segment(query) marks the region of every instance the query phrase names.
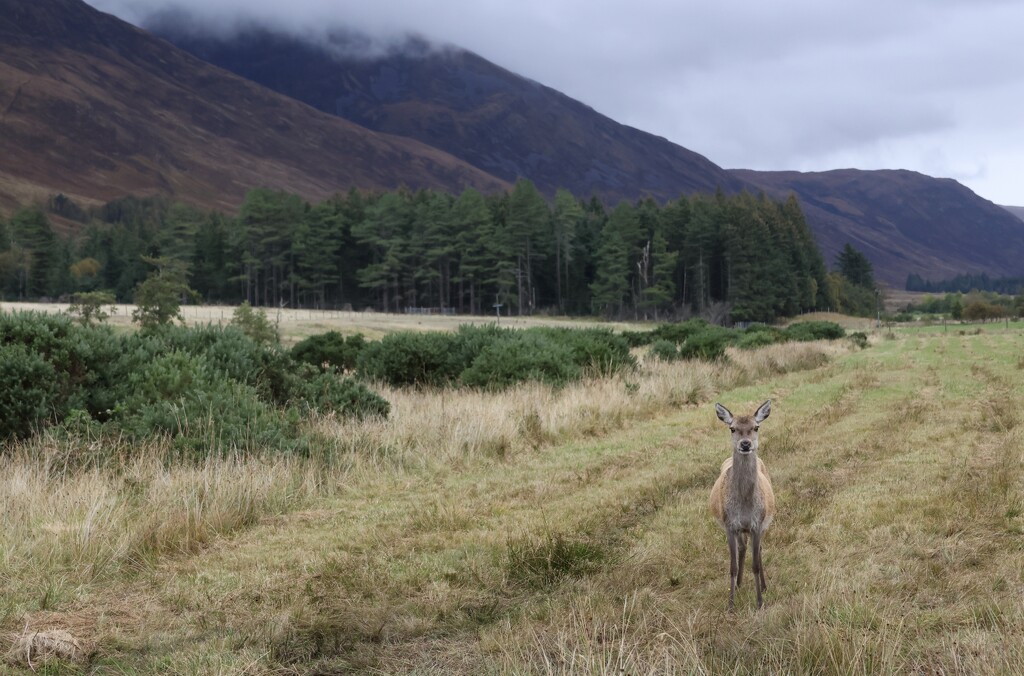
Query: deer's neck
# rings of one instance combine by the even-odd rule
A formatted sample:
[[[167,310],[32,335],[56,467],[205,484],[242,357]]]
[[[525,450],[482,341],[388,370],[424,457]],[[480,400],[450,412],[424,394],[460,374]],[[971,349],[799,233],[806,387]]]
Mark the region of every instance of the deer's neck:
[[[733,455],[732,476],[733,489],[738,497],[743,498],[752,497],[756,492],[758,485],[758,466],[756,452],[742,454],[735,451]]]

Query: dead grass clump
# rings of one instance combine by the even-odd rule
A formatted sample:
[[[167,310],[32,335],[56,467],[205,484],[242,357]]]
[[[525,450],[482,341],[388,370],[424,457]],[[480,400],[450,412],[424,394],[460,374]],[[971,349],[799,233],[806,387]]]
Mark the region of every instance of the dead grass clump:
[[[61,629],[53,629],[42,631],[26,631],[14,638],[5,659],[12,665],[28,667],[34,671],[37,666],[47,665],[57,661],[62,661],[80,664],[87,662],[93,649],[75,637],[68,631]]]

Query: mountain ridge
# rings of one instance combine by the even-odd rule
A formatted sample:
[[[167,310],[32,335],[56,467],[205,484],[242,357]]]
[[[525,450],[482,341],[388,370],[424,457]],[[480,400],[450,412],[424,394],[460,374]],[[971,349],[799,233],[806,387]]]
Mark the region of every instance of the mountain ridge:
[[[1000,275],[1019,274],[1021,246],[979,242],[959,221],[997,232],[991,239],[1010,238],[1018,221],[957,183],[910,172],[846,170],[805,175],[793,172],[726,171],[696,153],[705,164],[690,165],[710,172],[704,179],[687,181],[669,160],[692,152],[667,140],[623,126],[560,93],[543,98],[546,89],[462,49],[431,51],[419,45],[406,53],[394,52],[365,59],[339,58],[323,46],[253,25],[230,36],[205,36],[183,29],[179,19],[161,19],[146,26],[196,55],[317,107],[371,127],[434,144],[478,167],[507,178],[524,172],[547,193],[564,186],[583,198],[594,193],[610,201],[651,196],[664,202],[686,192],[762,190],[778,198],[796,193],[827,259],[831,261],[847,242],[861,246],[874,264],[878,278],[900,287],[911,272],[934,278],[979,271]],[[559,173],[538,171],[523,158],[547,156],[570,157]],[[616,159],[615,144],[628,145],[642,133],[642,159]],[[495,158],[486,154],[494,146],[495,123],[504,133],[505,155]],[[511,131],[546,114],[557,122],[531,125],[520,137]],[[579,118],[565,121],[566,110]],[[534,105],[537,97],[551,105]],[[719,179],[723,171],[733,180]]]
[[[952,278],[959,274],[985,271],[1001,276],[1020,275],[1024,258],[1024,222],[1013,218],[1001,207],[981,198],[955,180],[936,178],[908,170],[878,170],[839,169],[821,172],[731,170],[737,175],[777,197],[795,191],[809,222],[819,225],[815,231],[825,251],[839,251],[847,241],[865,253],[880,272],[878,277],[901,289],[908,274],[915,273],[931,279]]]
[[[1024,206],[1014,206],[1000,205],[1001,207],[1022,220],[1024,220]]]
[[[409,138],[374,132],[341,118],[325,114],[198,59],[136,27],[94,9],[79,0],[0,0],[0,201],[8,206],[62,192],[85,202],[109,200],[127,194],[168,194],[210,208],[233,211],[249,188],[268,187],[292,191],[309,198],[321,198],[347,188],[388,189],[402,185],[448,189],[471,185],[487,190],[500,190],[507,184],[435,148]]]
[[[189,48],[218,63],[210,63],[78,0],[0,0],[0,209],[64,193],[86,205],[129,194],[163,194],[207,208],[233,212],[249,187],[271,187],[316,200],[352,187],[368,190],[426,187],[458,193],[467,186],[499,192],[520,176],[532,179],[545,194],[565,187],[582,199],[596,194],[608,204],[650,196],[663,202],[691,192],[761,190],[777,198],[796,193],[828,261],[847,241],[865,250],[881,280],[901,286],[910,272],[932,279],[979,272],[1000,276],[1020,275],[1024,254],[1019,219],[953,181],[902,171],[763,172],[723,169],[707,158],[660,137],[618,123],[580,102],[459,48],[434,49],[422,42],[417,49],[359,59],[324,59],[323,50],[268,30],[239,45],[227,38],[190,38]],[[228,71],[231,58],[263,69],[263,79],[288,83],[307,103]]]
[[[740,191],[745,185],[709,159],[655,135],[620,124],[563,93],[512,72],[469,51],[450,46],[432,50],[415,40],[379,59],[343,57],[345,43],[335,44],[336,50],[252,25],[232,39],[191,35],[179,17],[163,15],[143,24],[152,32],[203,59],[329,113],[335,114],[371,129],[411,137],[455,155],[481,169],[510,182],[526,176],[548,195],[562,187],[583,198],[596,194],[612,202],[647,194],[665,202],[687,192]]]

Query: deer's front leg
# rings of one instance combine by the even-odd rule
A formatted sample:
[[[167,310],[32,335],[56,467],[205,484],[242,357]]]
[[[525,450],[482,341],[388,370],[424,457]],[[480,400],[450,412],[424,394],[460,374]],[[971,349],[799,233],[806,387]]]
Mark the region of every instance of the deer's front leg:
[[[761,563],[761,533],[756,528],[751,531],[752,546],[753,548],[752,556],[753,562],[753,575],[757,592],[757,606],[759,610],[763,605],[763,571]]]
[[[729,530],[727,533],[728,543],[730,554],[730,591],[728,608],[731,612],[734,608],[734,598],[737,585],[738,563],[738,556],[737,537],[735,531]]]
[[[747,538],[745,533],[737,533],[738,557],[738,565],[736,573],[736,587],[739,588],[741,586],[745,562],[745,558],[747,549]]]

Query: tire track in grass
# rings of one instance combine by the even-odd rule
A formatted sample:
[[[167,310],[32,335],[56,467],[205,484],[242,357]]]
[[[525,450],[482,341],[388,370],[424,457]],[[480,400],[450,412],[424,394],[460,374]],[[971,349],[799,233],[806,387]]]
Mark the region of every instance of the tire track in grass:
[[[769,465],[777,485],[781,503],[809,501],[800,491],[811,485],[817,492],[804,520],[794,519],[795,514],[780,514],[766,545],[766,563],[776,612],[785,614],[808,590],[797,580],[815,580],[824,572],[813,563],[835,548],[835,523],[849,496],[893,473],[890,462],[903,463],[915,449],[913,444],[892,444],[886,433],[910,422],[925,440],[931,432],[926,421],[943,411],[944,402],[922,397],[919,383],[899,372],[879,370],[877,378],[849,375],[859,387],[837,376],[836,383],[823,383],[843,390],[840,396],[867,409],[813,429],[800,423],[818,419],[820,400],[804,400],[800,411],[786,408],[791,416],[806,411],[794,424],[787,418],[788,438],[777,446]],[[680,494],[680,507],[657,515],[620,568],[634,567],[652,547],[663,550],[647,558],[647,573],[639,576],[620,570],[598,572],[581,595],[577,586],[561,590],[559,616],[544,621],[529,646],[558,665],[560,649],[568,640],[586,641],[585,634],[566,636],[566,632],[582,631],[589,626],[609,626],[616,620],[580,606],[600,605],[594,597],[622,595],[629,587],[622,582],[645,586],[655,594],[651,615],[698,617],[698,622],[727,622],[749,627],[765,614],[750,619],[721,617],[725,586],[723,546],[716,528],[706,525],[705,490],[695,487]],[[911,636],[901,627],[887,633],[874,619],[881,616],[887,624],[892,618],[863,607],[844,590],[838,585],[833,605],[813,608],[813,613],[835,612],[815,637],[812,633],[789,655],[767,648],[765,643],[740,644],[706,627],[691,626],[689,636],[674,636],[681,646],[697,639],[703,658],[679,664],[714,665],[715,669],[729,671],[743,664],[773,664],[782,672],[817,664],[848,665],[874,663],[884,670],[904,663],[908,656],[900,644]],[[675,575],[684,585],[660,585],[661,572],[673,554],[663,551],[674,543],[698,541],[690,559],[678,558]],[[842,434],[850,443],[821,463],[822,449],[813,442],[829,434]],[[875,555],[866,534],[849,543],[848,554],[869,557]],[[696,531],[667,538],[657,531],[671,529],[671,521],[700,524]],[[644,628],[653,634],[679,632],[669,618]],[[862,643],[850,644],[842,635],[848,625],[865,634]],[[934,372],[926,376],[925,387],[938,392],[939,380]],[[897,496],[882,492],[873,498],[882,508]],[[643,644],[643,637],[622,638],[623,645]],[[782,561],[785,570],[772,580],[773,566]],[[662,648],[648,645],[635,648],[656,653]],[[516,639],[511,630],[494,641]],[[512,651],[517,659],[530,659],[525,651]],[[859,559],[851,559],[849,569],[859,571]],[[802,393],[794,390],[789,401],[796,401]],[[766,433],[766,459],[772,448]],[[873,359],[861,371],[875,369]],[[678,557],[685,557],[684,548],[677,545]],[[601,653],[615,664],[611,653]],[[867,566],[867,574],[879,573]],[[812,384],[801,389],[817,390]],[[542,663],[533,666],[544,672]]]
[[[278,517],[192,556],[169,559],[112,593],[153,610],[139,626],[117,628],[118,638],[104,651],[111,659],[145,670],[161,660],[188,660],[187,656],[225,651],[266,664],[296,665],[335,660],[339,668],[370,668],[425,642],[473,641],[481,629],[509,619],[517,605],[535,601],[606,570],[627,567],[622,556],[661,513],[714,477],[722,454],[721,430],[705,406],[637,424],[604,437],[546,448],[505,463],[485,463],[462,472],[372,477],[302,515]],[[509,545],[524,542],[547,561],[552,542],[557,554],[561,535],[570,574],[555,574],[551,583],[512,579]],[[597,543],[600,555],[573,547],[579,543]]]

